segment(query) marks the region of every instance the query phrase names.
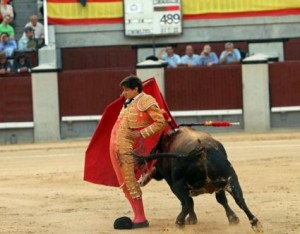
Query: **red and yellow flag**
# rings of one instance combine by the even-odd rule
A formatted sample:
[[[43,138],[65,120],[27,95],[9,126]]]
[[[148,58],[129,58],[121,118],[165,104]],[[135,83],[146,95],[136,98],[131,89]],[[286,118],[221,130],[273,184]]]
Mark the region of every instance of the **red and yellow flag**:
[[[123,0],[86,0],[86,5],[84,6],[77,0],[47,0],[48,22],[50,24],[73,25],[96,24],[104,24],[123,23]]]
[[[300,0],[182,0],[183,20],[215,19],[220,18],[246,17],[263,16],[274,16],[300,14]],[[48,18],[49,24],[73,25],[88,24],[102,24],[123,23],[123,0],[47,0]],[[85,1],[86,5],[82,5]]]
[[[197,19],[208,19],[225,18],[244,17],[267,16],[274,16],[287,15],[300,14],[300,0],[212,0],[183,0],[182,3],[184,19],[188,20]]]

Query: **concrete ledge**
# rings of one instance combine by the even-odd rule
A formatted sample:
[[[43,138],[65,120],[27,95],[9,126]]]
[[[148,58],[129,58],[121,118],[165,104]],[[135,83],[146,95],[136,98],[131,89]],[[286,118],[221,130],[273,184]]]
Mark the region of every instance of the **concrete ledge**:
[[[280,112],[280,113],[287,112],[293,112],[300,111],[300,106],[289,106],[287,107],[273,107],[271,108],[271,112],[277,113]]]
[[[202,110],[184,111],[171,111],[171,115],[174,117],[180,117],[197,116],[208,116],[225,115],[242,115],[242,109],[231,109],[227,110]]]
[[[0,123],[0,129],[9,129],[24,128],[32,128],[34,127],[34,123],[32,122],[6,122],[4,123]]]
[[[58,67],[53,63],[49,63],[47,64],[43,64],[33,68],[32,71],[32,73],[44,73],[53,72],[57,72],[61,70],[60,68],[56,68]]]
[[[180,117],[199,116],[208,116],[227,115],[242,115],[242,110],[240,109],[231,109],[229,110],[203,110],[183,111],[171,111],[172,116],[175,117]],[[85,116],[64,116],[61,118],[62,122],[71,122],[90,121],[98,121],[101,119],[102,115],[87,115]]]
[[[60,119],[64,122],[71,122],[88,121],[99,121],[101,119],[102,115],[92,115],[90,116],[64,116]]]

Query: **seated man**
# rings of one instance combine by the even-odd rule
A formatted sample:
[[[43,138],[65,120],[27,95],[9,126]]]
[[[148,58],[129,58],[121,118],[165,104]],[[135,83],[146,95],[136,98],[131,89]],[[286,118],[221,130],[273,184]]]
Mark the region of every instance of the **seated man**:
[[[17,48],[17,45],[15,40],[10,38],[9,37],[8,33],[4,32],[0,34],[0,51],[4,51],[6,55],[6,57],[12,57],[12,56],[14,52]]]
[[[174,53],[173,47],[172,46],[168,46],[164,48],[160,51],[160,53],[158,57],[163,60],[167,62],[168,64],[167,68],[176,68],[181,62],[180,56]]]
[[[194,54],[194,50],[193,46],[189,45],[188,44],[185,48],[185,55],[181,57],[181,63],[188,66],[189,67],[195,66],[199,65],[199,60],[200,56],[196,54]]]
[[[38,19],[37,15],[32,15],[29,20],[31,20],[25,25],[25,29],[26,27],[30,27],[33,28],[34,32],[34,35],[35,39],[44,38],[44,28],[43,23],[42,25],[39,21],[38,23]]]
[[[34,31],[32,27],[26,27],[25,29],[25,33],[21,38],[18,43],[18,48],[20,51],[31,50],[36,50],[42,47],[43,46],[43,42],[41,42],[38,40],[34,38]]]
[[[20,53],[16,58],[14,62],[14,69],[16,72],[21,73],[31,72],[31,67],[32,69],[31,63],[26,57],[25,53]]]
[[[9,61],[8,62],[4,52],[0,52],[0,75],[4,75],[10,73],[11,71],[12,66],[11,65]]]
[[[186,54],[185,55],[181,57],[181,63],[188,66],[189,67],[199,65],[199,55],[195,54],[194,55],[194,50],[192,46],[193,45],[187,45],[186,48],[186,52],[185,50]]]
[[[225,45],[225,50],[221,53],[220,58],[220,63],[223,64],[235,63],[239,63],[241,58],[240,52],[236,49],[234,48],[234,44],[230,42],[227,42]]]
[[[211,66],[219,63],[219,61],[217,56],[215,52],[211,52],[211,47],[208,43],[207,45],[204,45],[202,53],[201,53],[199,61],[200,65],[207,66]]]
[[[6,32],[6,34],[7,32],[10,38],[14,38],[15,33],[13,28],[10,24],[9,26],[10,20],[10,16],[7,15],[5,16],[4,17],[1,24],[0,25],[0,33]]]

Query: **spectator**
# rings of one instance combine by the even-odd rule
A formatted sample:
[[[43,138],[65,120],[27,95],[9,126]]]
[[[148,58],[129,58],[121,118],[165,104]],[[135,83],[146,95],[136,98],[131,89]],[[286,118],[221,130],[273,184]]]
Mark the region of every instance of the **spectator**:
[[[199,65],[199,57],[200,59],[199,55],[195,54],[194,55],[194,50],[192,46],[191,45],[187,45],[185,50],[186,54],[185,55],[181,57],[181,63],[187,65],[189,67]]]
[[[174,68],[178,66],[181,62],[180,56],[174,53],[173,47],[171,46],[167,46],[160,51],[159,58],[167,62],[168,64],[168,66],[166,67],[173,68]]]
[[[31,67],[32,69],[31,63],[26,57],[25,53],[20,53],[16,58],[14,62],[14,70],[19,73],[22,73],[31,72]]]
[[[10,16],[6,15],[7,16],[4,16],[1,24],[0,25],[0,34],[4,32],[8,33],[8,34],[10,38],[14,38],[14,33],[15,35],[13,27],[9,25],[10,21]]]
[[[4,51],[6,55],[6,57],[12,57],[12,56],[14,52],[17,48],[16,40],[9,38],[8,33],[4,32],[0,34],[0,51]]]
[[[9,61],[8,62],[4,52],[1,51],[0,54],[0,75],[4,75],[10,73],[11,71],[12,66],[11,65]]]
[[[30,27],[33,28],[34,32],[34,37],[37,39],[44,38],[44,28],[43,23],[42,25],[39,21],[38,23],[38,19],[37,15],[32,15],[29,20],[31,21],[29,22],[25,25],[25,29],[26,27]]]
[[[8,0],[1,0],[0,11],[2,18],[6,17],[4,16],[9,16],[10,18],[10,22],[12,22],[14,18],[14,14],[13,7],[7,3],[11,2]]]
[[[221,53],[220,58],[220,63],[222,64],[235,63],[239,63],[241,58],[240,52],[236,49],[234,48],[234,44],[230,42],[227,42],[225,45],[225,50]]]
[[[204,45],[203,50],[200,56],[199,63],[200,65],[207,66],[211,66],[219,63],[218,57],[217,56],[215,52],[211,52],[211,46],[207,44],[208,45]]]
[[[31,50],[36,50],[43,46],[43,42],[41,42],[37,39],[34,38],[34,31],[32,27],[26,27],[24,31],[26,32],[24,34],[21,38],[18,43],[18,48],[20,51]]]

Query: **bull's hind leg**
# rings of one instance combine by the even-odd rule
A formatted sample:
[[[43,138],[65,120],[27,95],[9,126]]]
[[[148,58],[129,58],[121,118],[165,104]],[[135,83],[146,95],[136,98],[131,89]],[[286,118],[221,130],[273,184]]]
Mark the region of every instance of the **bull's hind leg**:
[[[226,197],[225,192],[224,190],[219,190],[221,191],[216,192],[216,199],[224,208],[226,213],[227,219],[228,217],[229,224],[237,224],[239,223],[239,219],[232,209],[229,207],[228,202]]]
[[[197,217],[194,211],[194,204],[193,200],[189,195],[188,189],[187,189],[185,181],[182,179],[173,184],[172,189],[173,192],[177,197],[180,201],[182,206],[182,210],[181,211],[177,217],[176,222],[177,225],[181,226],[185,224],[185,218],[189,215],[187,219],[188,224],[196,224],[197,222]]]
[[[263,233],[263,227],[259,220],[254,216],[248,208],[243,197],[243,193],[238,181],[237,177],[232,177],[230,181],[230,187],[228,188],[228,192],[232,195],[234,199],[237,204],[246,214],[254,231],[259,233]]]

